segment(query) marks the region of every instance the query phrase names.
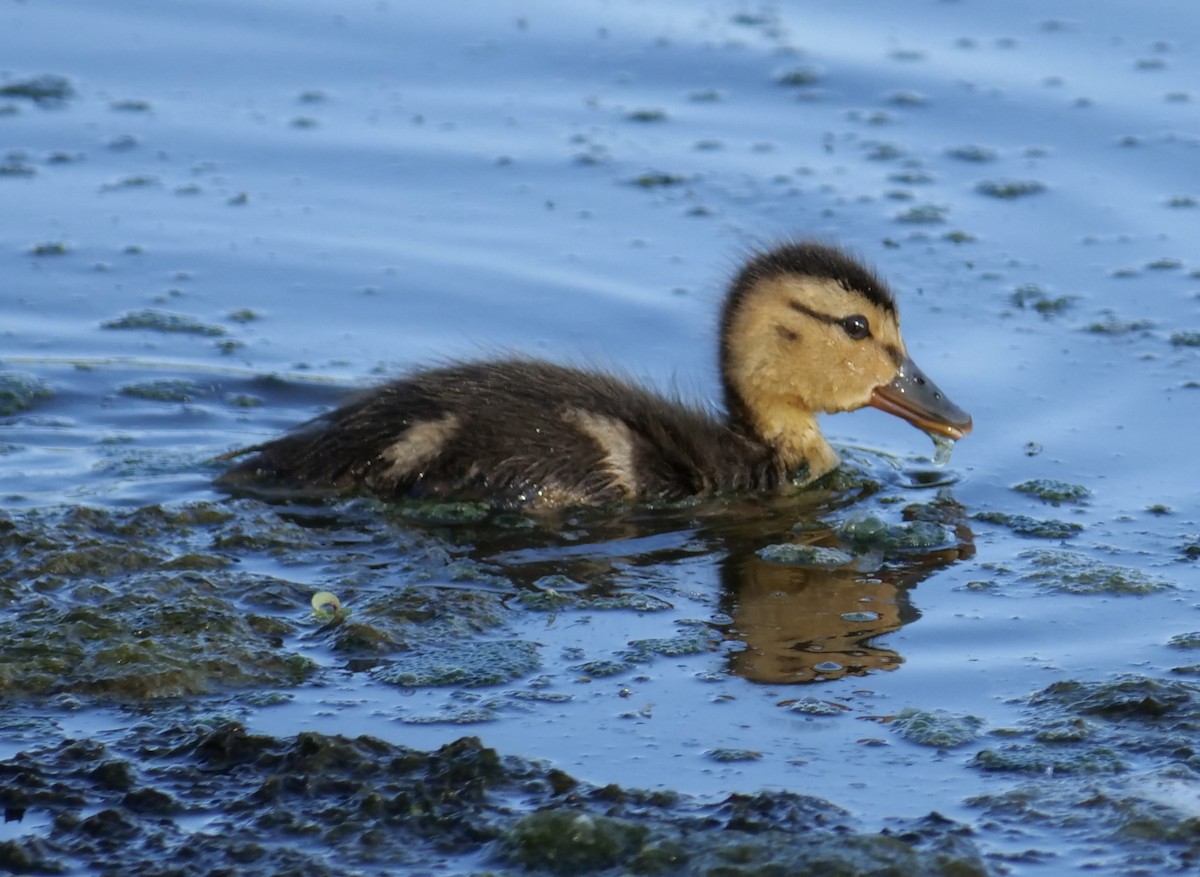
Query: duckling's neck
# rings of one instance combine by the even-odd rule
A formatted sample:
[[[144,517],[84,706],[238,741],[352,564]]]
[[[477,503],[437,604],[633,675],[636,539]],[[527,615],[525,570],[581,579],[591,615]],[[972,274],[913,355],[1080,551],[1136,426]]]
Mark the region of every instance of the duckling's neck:
[[[840,462],[839,456],[822,434],[813,413],[790,405],[766,406],[756,409],[756,416],[751,416],[748,406],[740,399],[728,398],[731,425],[736,430],[750,436],[773,450],[782,468],[795,476],[797,485],[803,486],[815,481],[837,467]]]
[[[774,449],[787,471],[796,473],[801,484],[807,484],[818,479],[837,467],[840,461],[838,455],[822,434],[813,413],[790,408],[766,412],[762,422],[757,425],[757,430],[763,442]]]

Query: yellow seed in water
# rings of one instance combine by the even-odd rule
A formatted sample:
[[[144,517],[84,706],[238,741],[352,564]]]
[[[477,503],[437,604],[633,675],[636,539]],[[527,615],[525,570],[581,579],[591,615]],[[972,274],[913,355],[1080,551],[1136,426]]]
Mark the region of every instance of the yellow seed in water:
[[[311,604],[314,611],[319,614],[329,614],[336,615],[342,612],[342,607],[340,601],[336,595],[328,591],[322,591],[314,594],[311,599]]]
[[[935,446],[935,453],[933,457],[933,461],[934,465],[939,467],[944,466],[949,463],[955,444],[954,440],[940,434],[930,434]]]

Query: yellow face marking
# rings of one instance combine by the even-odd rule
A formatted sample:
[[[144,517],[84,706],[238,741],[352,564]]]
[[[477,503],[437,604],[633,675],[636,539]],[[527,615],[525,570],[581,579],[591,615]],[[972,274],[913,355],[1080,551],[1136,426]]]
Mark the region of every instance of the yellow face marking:
[[[763,280],[749,289],[727,328],[726,338],[728,376],[763,438],[780,448],[786,457],[827,457],[833,453],[816,428],[815,415],[856,409],[870,404],[874,388],[892,381],[905,350],[895,313],[827,278],[782,275]]]

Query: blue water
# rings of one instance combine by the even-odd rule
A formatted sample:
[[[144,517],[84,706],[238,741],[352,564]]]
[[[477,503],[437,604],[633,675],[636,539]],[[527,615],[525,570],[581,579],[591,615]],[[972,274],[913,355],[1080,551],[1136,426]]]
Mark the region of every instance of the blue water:
[[[748,247],[797,234],[849,244],[894,283],[913,357],[976,421],[953,456],[954,498],[969,509],[1062,518],[1085,525],[1071,550],[1163,575],[1179,590],[1144,598],[1050,596],[1016,584],[999,596],[968,588],[1041,543],[983,523],[975,526],[976,557],[931,574],[913,595],[921,617],[884,641],[905,659],[900,669],[814,689],[850,705],[853,715],[812,721],[779,710],[795,686],[696,682],[697,661],[660,661],[628,698],[599,683],[567,705],[500,720],[480,731],[500,751],[547,757],[585,778],[711,794],[772,785],[824,795],[868,821],[937,810],[970,822],[966,797],[1005,782],[899,740],[878,748],[860,741],[888,734],[870,719],[912,705],[980,715],[997,729],[1019,721],[1012,701],[1054,680],[1172,667],[1169,637],[1199,627],[1197,573],[1178,548],[1200,525],[1194,433],[1200,411],[1200,348],[1172,342],[1173,333],[1200,330],[1200,91],[1200,10],[1178,4],[1105,2],[639,2],[269,2],[9,2],[0,7],[0,87],[44,72],[68,77],[75,92],[59,105],[0,97],[1,150],[33,173],[0,175],[0,366],[44,378],[57,392],[54,414],[0,422],[0,492],[14,509],[77,502],[119,506],[215,499],[206,459],[277,433],[353,387],[418,363],[513,350],[610,368],[705,401],[717,399],[713,316],[725,282]],[[369,733],[433,747],[462,733],[458,726],[397,724],[397,691],[351,679],[255,715],[261,729]],[[182,406],[114,404],[112,385],[162,375],[238,383],[271,372],[314,383],[314,394],[232,414],[213,399]],[[719,583],[712,557],[630,568],[626,585],[671,590],[677,618],[712,616]],[[826,419],[833,440],[913,459],[931,454],[926,437],[876,411]],[[103,328],[101,324],[150,307],[226,328],[224,337]],[[1089,486],[1090,505],[1055,510],[1009,488],[1034,477]],[[661,617],[596,615],[586,635],[599,643],[663,635]],[[1072,303],[1051,316],[1014,305],[1013,294],[1031,286]],[[978,182],[1037,181],[1045,191],[1010,200],[979,194]],[[130,472],[110,464],[114,436],[161,463]],[[702,753],[720,745],[760,750],[759,761],[717,764]],[[578,633],[550,625],[536,633],[552,656]],[[1148,324],[1117,335],[1086,330],[1109,317]],[[903,221],[913,207],[933,208],[941,223]],[[637,186],[645,173],[677,175],[676,185]],[[781,85],[780,76],[810,70],[812,85]],[[62,719],[65,730],[106,720],[91,714]],[[64,245],[61,256],[31,252],[45,243]]]

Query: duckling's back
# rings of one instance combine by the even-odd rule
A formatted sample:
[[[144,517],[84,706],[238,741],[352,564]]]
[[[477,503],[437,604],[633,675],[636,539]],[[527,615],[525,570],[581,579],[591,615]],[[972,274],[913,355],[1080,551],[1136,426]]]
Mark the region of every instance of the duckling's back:
[[[530,508],[604,504],[642,498],[674,498],[720,491],[767,489],[779,485],[786,477],[772,450],[703,412],[659,396],[614,376],[528,360],[507,360],[430,369],[372,390],[278,439],[247,450],[254,454],[219,479],[228,487],[278,488],[305,493],[367,492],[385,498],[419,497],[486,500],[501,506]]]

